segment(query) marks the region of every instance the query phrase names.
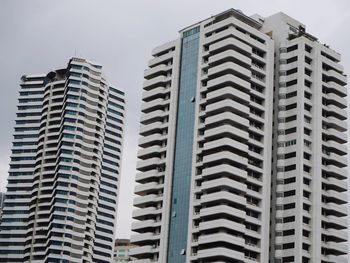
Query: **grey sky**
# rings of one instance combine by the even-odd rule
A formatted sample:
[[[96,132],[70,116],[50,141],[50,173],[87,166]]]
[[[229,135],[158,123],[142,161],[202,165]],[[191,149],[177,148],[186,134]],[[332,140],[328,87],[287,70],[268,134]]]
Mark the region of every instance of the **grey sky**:
[[[101,63],[109,82],[126,91],[128,105],[126,137],[125,146],[117,232],[118,237],[129,237],[130,229],[137,147],[143,73],[153,48],[158,45],[176,38],[179,30],[198,21],[230,8],[240,9],[248,15],[256,13],[266,16],[282,11],[305,24],[308,32],[318,37],[320,41],[328,44],[342,54],[343,64],[348,73],[350,69],[350,0],[307,0],[234,0],[118,0],[111,1],[69,0],[52,1],[46,0],[0,0],[0,97],[0,192],[5,190],[15,115],[20,76],[24,74],[45,73],[52,69],[66,65],[70,57],[77,55]]]

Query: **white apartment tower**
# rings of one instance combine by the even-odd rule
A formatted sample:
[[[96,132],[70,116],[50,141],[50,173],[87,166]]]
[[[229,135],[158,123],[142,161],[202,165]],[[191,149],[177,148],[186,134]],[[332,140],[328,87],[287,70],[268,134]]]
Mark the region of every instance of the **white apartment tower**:
[[[109,85],[102,74],[100,65],[78,58],[72,58],[66,68],[52,71],[45,75],[26,75],[22,78],[7,189],[0,230],[0,262],[72,262],[77,263],[90,262],[111,263],[113,256],[118,191],[120,175],[125,100],[123,92]]]
[[[340,61],[340,55],[305,32],[305,26],[282,13],[265,18],[256,15],[249,17],[237,10],[231,9],[186,28],[180,31],[180,38],[154,49],[145,74],[138,158],[136,181],[134,206],[132,230],[138,233],[130,238],[132,243],[138,246],[130,251],[135,263],[161,263],[264,262],[300,262],[327,263],[346,262],[347,245],[346,202],[346,165],[346,81]]]

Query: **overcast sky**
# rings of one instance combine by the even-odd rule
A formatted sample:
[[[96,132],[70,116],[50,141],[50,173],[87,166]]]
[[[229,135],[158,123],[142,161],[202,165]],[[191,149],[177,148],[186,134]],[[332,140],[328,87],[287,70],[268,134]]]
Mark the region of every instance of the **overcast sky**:
[[[189,25],[230,8],[241,9],[246,15],[258,14],[268,16],[281,11],[304,23],[308,32],[318,37],[321,42],[326,43],[342,54],[343,64],[348,73],[350,68],[350,0],[302,0],[196,0],[92,0],[61,0],[57,1],[43,0],[0,0],[0,179],[0,191],[5,191],[19,84],[20,76],[24,74],[46,73],[50,70],[65,66],[71,56],[80,56],[101,63],[106,76],[110,83],[124,90],[127,96],[127,121],[120,196],[117,235],[121,238],[128,238],[130,234],[131,217],[138,135],[143,74],[153,48],[163,43],[177,38],[179,30]]]

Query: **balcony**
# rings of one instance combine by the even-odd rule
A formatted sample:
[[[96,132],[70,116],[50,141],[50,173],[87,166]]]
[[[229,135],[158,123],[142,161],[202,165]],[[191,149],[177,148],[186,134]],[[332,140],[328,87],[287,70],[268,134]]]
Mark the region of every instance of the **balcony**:
[[[155,157],[144,160],[140,160],[137,162],[136,169],[140,171],[146,171],[152,169],[156,169],[158,166],[161,160],[161,158]]]
[[[236,262],[245,262],[245,260],[244,253],[239,251],[233,250],[227,248],[221,247],[214,247],[216,248],[211,248],[203,249],[199,250],[197,254],[198,259],[202,259],[208,262],[221,262],[215,259],[216,257],[221,258],[226,258],[231,261]],[[212,260],[208,261],[208,259]]]
[[[249,56],[251,52],[251,47],[245,45],[241,42],[234,38],[230,38],[209,46],[209,50],[210,54],[214,54],[210,56],[208,61],[209,65],[214,65],[222,62],[229,61],[233,61],[240,65],[244,67],[250,67],[251,63],[251,59]],[[237,46],[240,47],[241,48],[237,48]]]
[[[211,80],[219,76],[230,74],[237,76],[243,79],[248,80],[251,78],[252,74],[250,70],[240,65],[239,66],[239,61],[237,62],[227,61],[227,58],[219,64],[219,63],[210,62],[211,60],[209,57],[209,64],[210,68],[208,70],[208,76]],[[233,53],[235,51],[230,51],[229,53]],[[222,52],[224,53],[228,53],[229,52]],[[216,58],[214,57],[219,56],[217,55],[213,57]]]
[[[145,172],[137,173],[135,179],[135,181],[139,183],[143,183],[143,182],[147,181],[164,176],[164,172],[160,172],[156,169],[155,169]]]
[[[208,194],[203,194],[201,197],[201,204],[216,203],[224,202],[227,203],[232,203],[236,205],[242,205],[246,204],[246,199],[244,196],[240,196],[236,194],[231,193],[226,191],[221,191],[217,192]]]
[[[238,77],[231,74],[227,74],[222,76],[221,76],[212,80],[209,80],[207,83],[207,87],[208,91],[214,89],[216,89],[220,87],[235,85],[239,86],[241,89],[245,89],[248,93],[250,89],[250,83]]]
[[[148,183],[140,184],[135,186],[135,191],[133,192],[137,195],[141,195],[142,196],[146,195],[150,192],[154,192],[163,189],[164,184],[160,184],[156,182],[150,182]]]
[[[163,152],[167,149],[158,145],[154,145],[146,148],[140,148],[137,155],[139,159],[145,160],[154,157],[159,157],[162,151]]]
[[[335,93],[342,97],[348,96],[347,95],[347,88],[344,86],[343,85],[339,85],[339,84],[333,81],[328,81],[326,84],[327,87],[330,91]]]
[[[156,66],[160,64],[166,64],[171,60],[173,59],[174,53],[173,51],[172,51],[159,56],[155,57],[148,62],[148,66],[151,68]]]
[[[246,219],[246,212],[242,210],[230,206],[224,205],[217,205],[217,206],[202,208],[200,211],[200,217],[204,218],[208,217],[212,217],[214,215],[219,215],[223,218],[225,218],[225,215],[228,215],[230,217],[234,216],[240,219]]]
[[[232,112],[238,114],[239,116],[247,118],[248,116],[249,111],[249,107],[230,99],[226,99],[207,105],[206,110],[206,112],[207,116],[211,116],[222,112]]]
[[[216,166],[208,168],[204,168],[202,172],[202,177],[208,179],[212,177],[216,178],[216,177],[220,175],[222,176],[226,176],[234,179],[238,181],[245,180],[246,180],[247,176],[247,171],[246,173],[245,169],[240,169],[236,167],[232,166],[228,164],[221,164]]]
[[[137,207],[142,208],[148,205],[155,205],[160,201],[164,198],[163,197],[159,195],[154,194],[150,194],[150,195],[136,197],[134,200],[134,206]]]
[[[246,150],[247,152],[248,148],[248,145],[247,147],[246,143],[249,139],[249,135],[247,131],[237,128],[228,124],[220,126],[210,129],[206,129],[205,132],[204,137],[205,137],[207,141],[214,140],[218,138],[221,138],[226,137],[234,139],[238,142],[244,143],[246,147],[241,148]]]
[[[155,240],[159,240],[160,238],[160,236],[155,234],[152,232],[147,232],[145,233],[141,233],[132,235],[130,240],[131,242],[132,243],[137,245],[153,243]]]
[[[250,95],[247,93],[240,91],[240,90],[230,86],[228,86],[207,93],[207,97],[206,99],[209,104],[212,101],[216,101],[220,99],[232,98],[233,99],[243,104],[249,105],[250,101]]]
[[[228,219],[226,219],[222,218],[224,219],[219,219],[201,222],[200,221],[199,227],[199,231],[211,231],[214,229],[225,229],[232,230],[236,232],[238,232],[245,233],[246,229],[244,224],[241,224]]]
[[[141,137],[139,140],[139,146],[145,148],[145,147],[149,147],[156,144],[160,145],[162,141],[166,140],[167,139],[167,135],[163,135],[159,133],[154,133],[154,134],[147,136]]]
[[[347,106],[347,100],[344,98],[334,93],[330,93],[328,94],[327,94],[326,98],[328,101],[328,103],[333,104],[338,107],[342,109],[346,108]]]
[[[339,85],[343,85],[343,86],[347,84],[347,77],[340,73],[334,70],[328,70],[326,73],[332,80],[333,81],[339,84]]]
[[[346,110],[340,108],[334,105],[327,105],[329,106],[324,106],[325,111],[326,109],[327,115],[332,117],[334,116],[338,119],[343,121],[347,119],[347,114]]]
[[[233,162],[239,165],[247,166],[248,164],[248,159],[237,154],[229,151],[221,151],[223,152],[219,152],[204,156],[203,159],[203,163],[207,164],[214,163],[219,163],[225,160],[226,160],[229,162]]]
[[[141,124],[149,124],[153,122],[159,121],[162,122],[164,118],[168,113],[162,110],[156,110],[149,113],[146,113],[141,116],[141,121],[140,119]]]
[[[150,207],[142,208],[132,211],[132,218],[140,220],[141,219],[145,217],[145,216],[154,215],[156,214],[157,208],[156,208],[152,206]],[[160,214],[160,211],[159,212]]]
[[[169,77],[161,75],[151,79],[147,80],[144,81],[143,86],[144,90],[151,90],[153,88],[161,86],[164,87],[168,84],[171,83],[171,77]]]
[[[327,174],[329,174],[337,179],[341,180],[346,179],[347,179],[347,170],[342,168],[340,168],[334,165],[326,165],[328,166],[323,166],[324,168],[323,169],[329,173]]]
[[[343,144],[347,143],[347,134],[343,132],[341,132],[335,129],[331,128],[330,128],[325,131],[325,132],[329,138],[329,140],[333,140],[341,144]]]
[[[243,194],[247,191],[247,187],[246,184],[230,179],[232,178],[222,177],[224,178],[220,178],[203,182],[201,188],[202,191],[211,190],[231,189],[235,191],[239,192]],[[244,197],[242,200],[243,204],[245,201]]]
[[[159,98],[164,98],[166,94],[170,93],[170,88],[166,88],[162,86],[157,87],[152,89],[153,90],[143,91],[142,96],[142,100],[146,102],[149,101]]]
[[[208,126],[218,126],[217,123],[221,124],[224,122],[230,122],[235,124],[235,126],[242,127],[242,129],[244,129],[248,130],[249,126],[249,120],[246,118],[242,117],[235,113],[231,112],[224,112],[211,116],[210,116],[205,119],[205,125]],[[245,113],[248,114],[249,112]]]
[[[343,132],[347,131],[347,123],[346,121],[342,121],[337,118],[333,117],[326,117],[328,118],[323,117],[322,119],[324,123],[326,123],[329,127],[337,130],[341,132]]]
[[[129,254],[129,255],[133,257],[134,256],[140,255],[144,256],[149,255],[151,256],[152,254],[157,253],[159,252],[159,248],[154,247],[154,246],[149,245],[147,246],[135,247],[130,249]]]
[[[329,242],[328,243],[327,241],[326,246],[330,251],[331,249],[333,253],[337,255],[344,255],[348,253],[347,248],[347,244],[343,243]]]
[[[167,105],[169,104],[169,100],[165,100],[162,98],[156,98],[158,99],[154,99],[154,100],[142,103],[141,110],[144,113],[149,113],[156,110],[163,110],[165,105]]]
[[[168,65],[164,64],[160,64],[156,66],[155,67],[149,68],[144,71],[144,78],[148,80],[158,76],[158,75],[163,74],[161,75],[166,75],[167,73],[171,71],[172,67]]]

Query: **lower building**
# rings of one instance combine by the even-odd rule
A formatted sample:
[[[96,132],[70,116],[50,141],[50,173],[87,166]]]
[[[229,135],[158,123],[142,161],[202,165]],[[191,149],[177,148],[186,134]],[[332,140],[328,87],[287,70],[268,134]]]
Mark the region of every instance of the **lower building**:
[[[130,244],[130,239],[117,239],[115,240],[114,257],[114,263],[122,263],[131,261],[129,254],[130,247],[131,248],[135,247],[135,245]]]

